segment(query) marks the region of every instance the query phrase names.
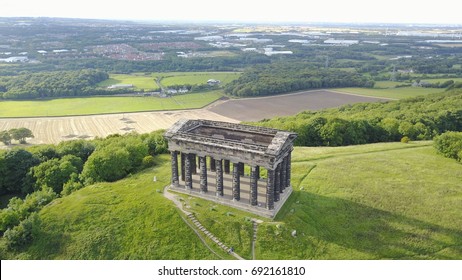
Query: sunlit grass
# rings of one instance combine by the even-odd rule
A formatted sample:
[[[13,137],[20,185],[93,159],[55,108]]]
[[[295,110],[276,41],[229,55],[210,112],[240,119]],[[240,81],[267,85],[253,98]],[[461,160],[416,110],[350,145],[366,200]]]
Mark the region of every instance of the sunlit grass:
[[[85,115],[110,113],[133,112],[146,111],[169,110],[200,108],[218,99],[223,95],[221,90],[202,93],[193,93],[166,98],[141,96],[137,97],[117,97],[113,96],[107,97],[91,97],[65,98],[48,100],[20,101],[0,101],[0,117],[21,117],[54,116]]]

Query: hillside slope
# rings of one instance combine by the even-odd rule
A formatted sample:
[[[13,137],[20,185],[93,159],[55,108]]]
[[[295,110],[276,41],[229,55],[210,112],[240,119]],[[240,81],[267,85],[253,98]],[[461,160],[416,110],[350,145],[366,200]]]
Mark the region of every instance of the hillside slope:
[[[462,259],[462,166],[455,161],[437,155],[430,142],[417,142],[412,144],[392,143],[330,148],[297,148],[294,153],[293,166],[295,194],[278,218],[282,223],[283,231],[271,225],[262,228],[265,237],[258,240],[260,251],[259,257],[265,259],[281,258],[296,259]],[[290,237],[290,231],[297,229],[297,238]]]
[[[265,220],[258,227],[256,250],[256,259],[462,259],[462,165],[454,160],[448,159],[436,154],[431,142],[415,142],[410,144],[388,143],[341,147],[295,148],[293,155],[292,173],[294,193],[274,221]],[[211,259],[215,258],[181,219],[179,212],[159,191],[169,182],[170,167],[167,156],[160,156],[158,167],[114,183],[102,183],[87,187],[44,208],[40,213],[42,224],[40,235],[30,247],[7,258],[58,259]],[[252,224],[248,221],[252,215],[196,198],[185,198],[183,202],[204,226],[227,245],[234,246],[237,253],[247,258],[251,257]],[[296,238],[291,235],[296,229]],[[153,182],[153,176],[157,177],[157,182]]]

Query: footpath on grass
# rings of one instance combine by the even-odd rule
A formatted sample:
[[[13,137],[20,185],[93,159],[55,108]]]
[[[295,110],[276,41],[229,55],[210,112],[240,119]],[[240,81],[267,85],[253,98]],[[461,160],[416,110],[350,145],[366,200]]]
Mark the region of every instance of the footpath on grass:
[[[221,256],[214,251],[205,241],[203,237],[200,233],[201,232],[209,239],[212,241],[225,251],[237,259],[244,260],[244,259],[223,243],[203,226],[195,217],[194,214],[184,209],[182,202],[178,200],[177,196],[172,193],[168,191],[168,185],[164,189],[163,193],[166,198],[172,201],[179,210],[182,211],[191,222],[191,223],[188,222],[182,217],[186,224],[193,230],[203,243],[210,251],[216,255],[221,258]]]

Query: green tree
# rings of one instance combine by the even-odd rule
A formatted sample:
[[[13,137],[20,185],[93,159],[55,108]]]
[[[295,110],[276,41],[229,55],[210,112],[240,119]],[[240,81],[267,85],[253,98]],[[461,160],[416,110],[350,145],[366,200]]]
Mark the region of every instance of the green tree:
[[[6,145],[10,145],[11,144],[11,140],[12,138],[9,132],[7,131],[0,131],[0,142],[2,142]]]
[[[344,144],[346,134],[347,130],[349,124],[347,120],[342,119],[338,118],[334,118],[328,120],[326,124],[321,128],[320,133],[323,139],[323,142],[328,146],[340,146]]]
[[[59,158],[60,156],[56,150],[56,146],[54,145],[38,145],[36,146],[32,146],[28,148],[29,153],[30,152],[37,158],[42,162],[55,158]]]
[[[84,187],[80,180],[78,175],[76,173],[72,173],[68,181],[63,185],[63,189],[61,193],[62,196],[65,196],[71,194],[71,193]]]
[[[83,170],[81,174],[81,178],[85,185],[92,184],[96,182],[106,181],[110,182],[118,180],[125,177],[131,169],[130,153],[126,149],[108,146],[108,147],[95,151],[88,159],[84,166]]]
[[[94,151],[95,150],[95,146],[93,142],[82,140],[73,140],[71,141],[64,141],[58,144],[57,148],[56,149],[59,155],[62,156],[69,155],[73,155],[82,159],[84,163],[88,158]]]
[[[5,153],[1,151],[0,152],[0,195],[4,194],[7,192],[6,183],[6,178],[7,170],[5,157]]]
[[[73,165],[69,158],[65,158],[61,159],[52,159],[44,162],[32,168],[32,174],[35,179],[35,183],[36,189],[40,189],[45,186],[52,188],[55,193],[60,193],[63,189],[63,185],[68,181],[72,174],[77,174],[79,171],[76,166]],[[69,157],[78,158],[73,156]]]
[[[446,157],[456,159],[460,161],[462,160],[460,157],[462,150],[462,132],[446,132],[434,138],[434,146],[438,152]]]
[[[7,245],[9,249],[18,249],[25,245],[26,245],[33,241],[34,238],[36,238],[40,229],[41,221],[38,214],[34,212],[34,214],[30,216],[26,219],[22,221],[19,225],[5,231],[4,236]]]
[[[25,179],[28,172],[31,167],[37,165],[40,161],[29,152],[23,149],[14,149],[7,152],[5,156],[5,167],[6,171],[4,183],[5,188],[11,193],[17,193],[22,192],[23,189],[29,189],[30,186],[26,186],[27,182]]]
[[[19,141],[22,144],[28,143],[26,141],[26,138],[33,138],[34,136],[31,130],[30,130],[26,128],[17,128],[9,130],[9,132],[12,138]]]
[[[399,131],[399,127],[400,123],[396,118],[392,118],[389,117],[382,119],[380,124],[382,127],[387,133],[388,139],[390,139],[392,141],[396,141],[400,139],[401,135]]]

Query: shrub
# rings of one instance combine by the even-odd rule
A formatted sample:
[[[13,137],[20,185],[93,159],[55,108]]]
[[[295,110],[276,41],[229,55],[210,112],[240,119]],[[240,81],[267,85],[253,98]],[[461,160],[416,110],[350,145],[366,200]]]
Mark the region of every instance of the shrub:
[[[5,238],[8,249],[17,249],[23,246],[28,244],[36,237],[39,230],[40,230],[40,226],[41,222],[39,217],[37,213],[34,213],[26,219],[19,224],[19,225],[7,230],[4,234],[4,238]]]
[[[408,136],[405,136],[401,138],[401,143],[409,143],[410,139]]]
[[[66,196],[84,187],[84,185],[80,181],[77,174],[75,173],[73,173],[70,177],[69,181],[64,184],[63,189],[61,193],[61,195]]]
[[[19,224],[20,221],[18,212],[15,211],[11,209],[3,209],[0,213],[0,232],[4,232],[8,229],[13,227]]]
[[[438,152],[446,157],[455,159],[461,161],[462,159],[461,155],[462,153],[462,132],[455,132],[451,131],[442,134],[434,138],[434,146]]]
[[[154,165],[155,161],[153,156],[149,155],[143,158],[142,163],[143,167],[152,167]]]

